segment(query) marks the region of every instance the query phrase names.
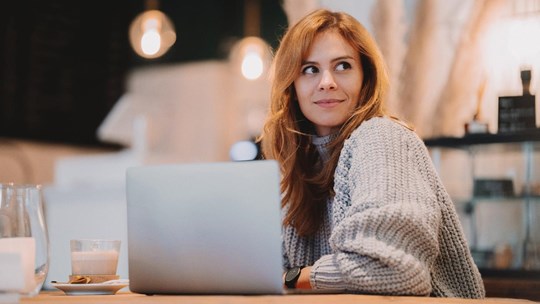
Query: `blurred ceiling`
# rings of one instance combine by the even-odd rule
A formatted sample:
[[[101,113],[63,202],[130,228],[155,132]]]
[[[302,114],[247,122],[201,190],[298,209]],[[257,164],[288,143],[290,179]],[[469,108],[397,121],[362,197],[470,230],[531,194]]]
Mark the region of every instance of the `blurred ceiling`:
[[[2,44],[0,51],[0,137],[18,138],[96,146],[106,145],[97,140],[96,129],[124,92],[125,77],[131,69],[143,66],[228,58],[230,47],[245,35],[245,16],[246,1],[256,1],[260,8],[260,36],[275,48],[287,24],[287,19],[279,0],[200,0],[196,1],[160,0],[158,8],[170,17],[175,26],[177,38],[175,43],[163,57],[152,60],[139,58],[131,48],[128,41],[128,31],[131,21],[146,8],[145,0],[94,0],[90,1],[66,0],[19,0],[4,3],[0,15],[0,37]]]

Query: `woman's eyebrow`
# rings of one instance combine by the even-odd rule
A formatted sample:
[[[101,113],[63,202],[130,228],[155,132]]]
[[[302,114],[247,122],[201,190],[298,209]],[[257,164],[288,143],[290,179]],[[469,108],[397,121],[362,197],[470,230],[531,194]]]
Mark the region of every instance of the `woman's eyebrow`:
[[[331,60],[331,62],[333,62],[343,60],[349,59],[350,60],[354,60],[356,59],[352,56],[347,55],[345,56],[341,56]]]
[[[304,59],[301,63],[301,65],[316,64],[318,63],[315,61],[304,61]]]
[[[346,60],[346,59],[350,60],[354,60],[356,59],[352,56],[346,55],[344,56],[340,56],[330,60],[332,61],[330,62],[334,62],[342,60]],[[302,65],[314,64],[318,64],[318,62],[314,61],[310,61],[304,60],[303,62],[302,60]]]

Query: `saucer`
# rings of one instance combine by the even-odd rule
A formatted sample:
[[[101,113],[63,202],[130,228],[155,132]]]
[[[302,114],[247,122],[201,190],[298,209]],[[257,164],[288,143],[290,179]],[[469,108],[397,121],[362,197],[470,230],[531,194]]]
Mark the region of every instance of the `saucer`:
[[[118,282],[110,283],[104,282],[106,283],[84,284],[55,283],[51,283],[54,287],[63,291],[67,295],[114,295],[118,291],[123,288],[129,285],[127,282]]]

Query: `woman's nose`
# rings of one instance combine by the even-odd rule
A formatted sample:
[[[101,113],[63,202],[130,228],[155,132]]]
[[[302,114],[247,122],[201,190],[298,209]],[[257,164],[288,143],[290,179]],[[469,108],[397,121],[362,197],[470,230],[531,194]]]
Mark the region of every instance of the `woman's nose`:
[[[319,85],[319,90],[332,90],[336,88],[337,86],[335,82],[335,80],[331,72],[329,71],[323,71],[321,75],[321,79]]]

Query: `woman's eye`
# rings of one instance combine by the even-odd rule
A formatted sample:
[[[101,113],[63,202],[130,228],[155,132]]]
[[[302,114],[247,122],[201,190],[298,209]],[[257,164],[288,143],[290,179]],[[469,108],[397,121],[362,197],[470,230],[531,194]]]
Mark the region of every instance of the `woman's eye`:
[[[351,67],[352,67],[350,63],[346,62],[340,62],[336,67],[336,69],[337,71],[341,71],[349,69],[351,69]]]
[[[319,71],[317,67],[313,66],[308,66],[304,68],[303,67],[302,74],[314,74],[318,72]]]

